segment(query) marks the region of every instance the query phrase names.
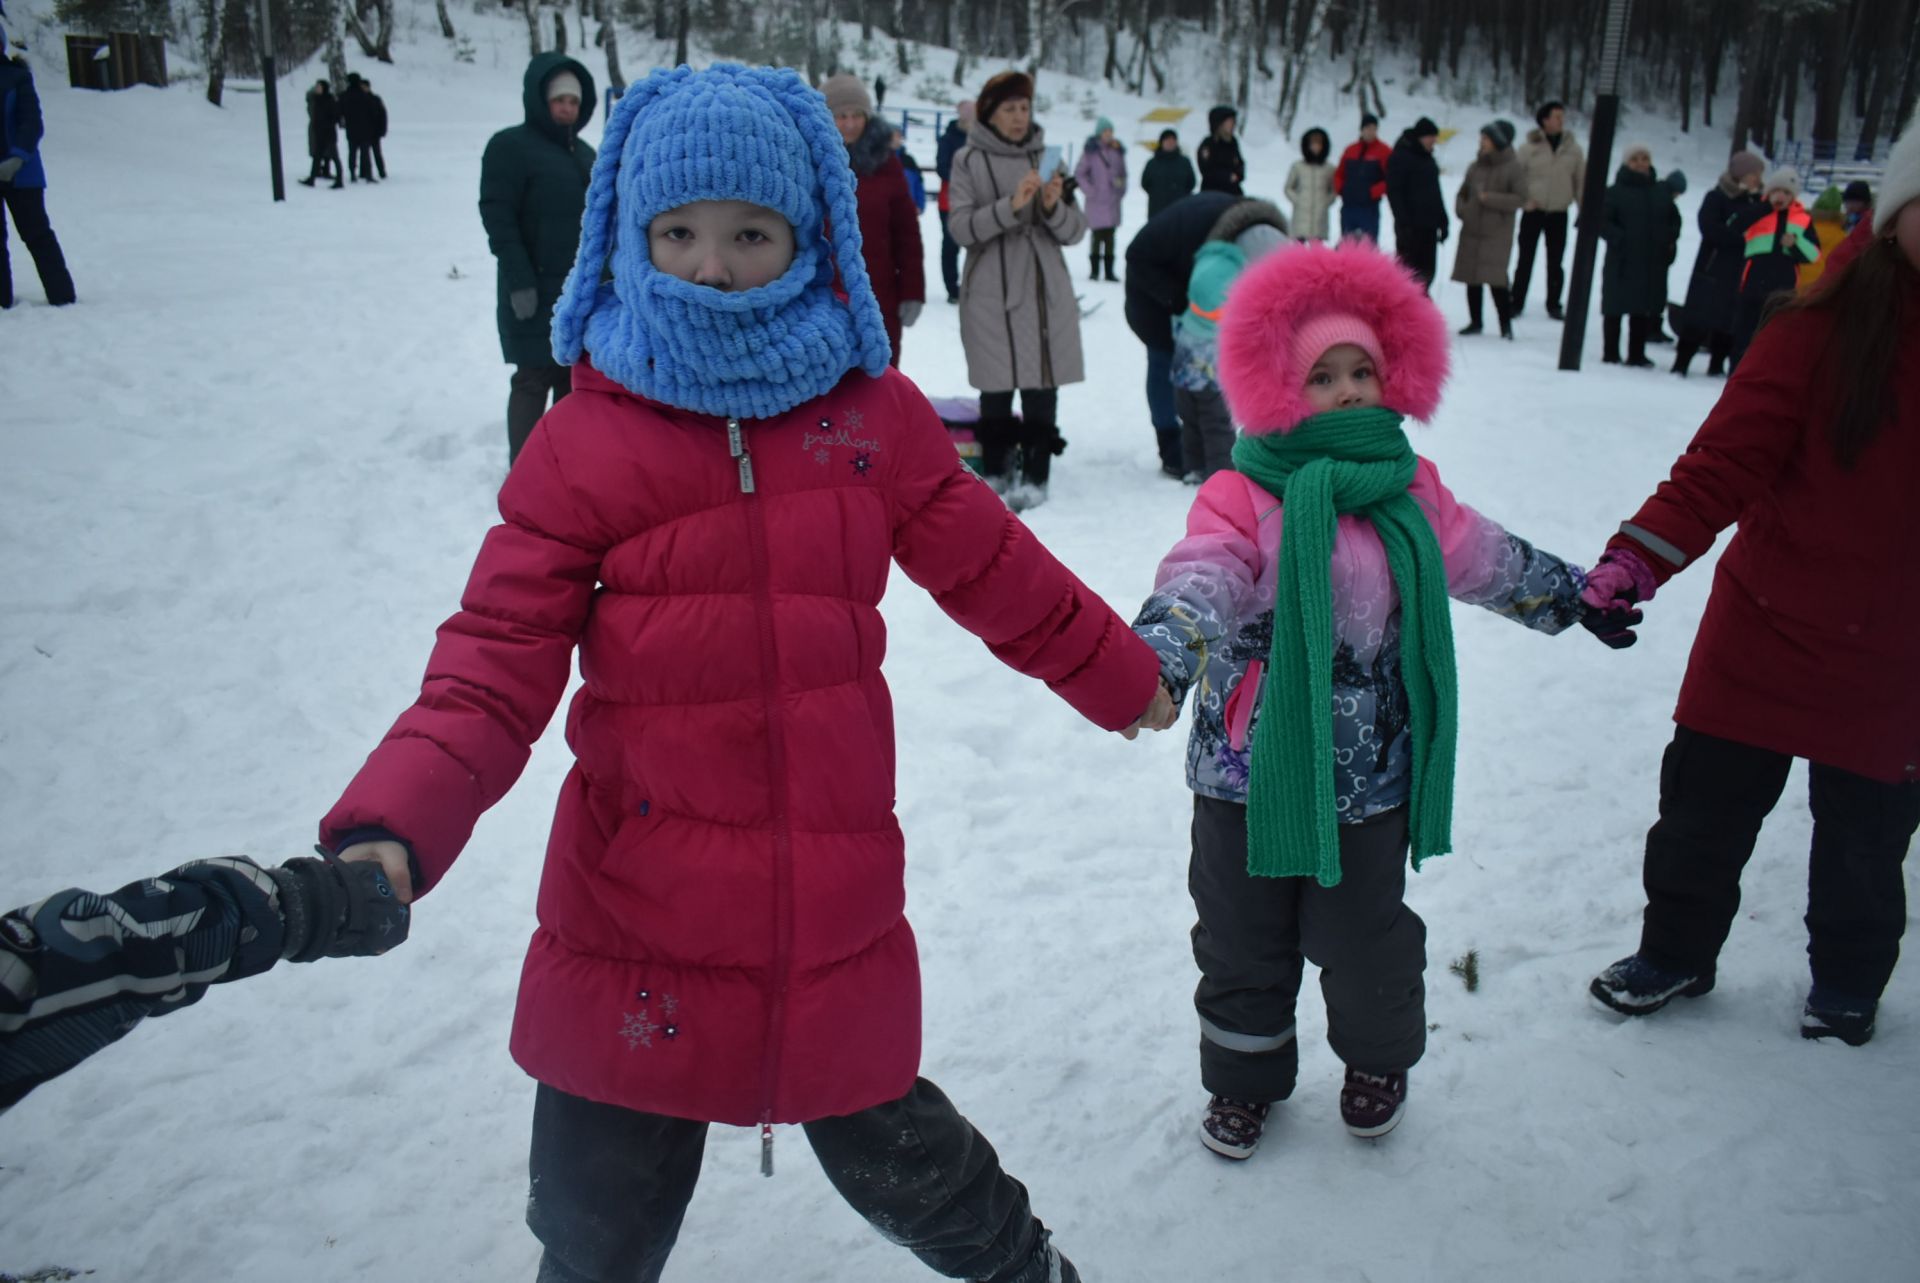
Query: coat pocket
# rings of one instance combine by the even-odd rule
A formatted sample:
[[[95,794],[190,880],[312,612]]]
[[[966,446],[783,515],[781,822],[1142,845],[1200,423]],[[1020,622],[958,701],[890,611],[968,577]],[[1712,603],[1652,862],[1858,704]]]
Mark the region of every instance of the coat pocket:
[[[1254,660],[1229,697],[1224,712],[1224,721],[1230,748],[1236,752],[1245,752],[1249,746],[1254,715],[1258,705],[1264,673],[1264,661]]]

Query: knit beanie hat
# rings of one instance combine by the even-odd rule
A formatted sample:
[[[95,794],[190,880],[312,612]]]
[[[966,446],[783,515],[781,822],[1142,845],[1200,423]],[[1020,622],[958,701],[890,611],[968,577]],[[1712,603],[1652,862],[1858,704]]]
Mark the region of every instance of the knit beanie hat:
[[[1512,123],[1504,119],[1496,119],[1481,128],[1481,132],[1495,142],[1497,148],[1502,149],[1511,148],[1517,132]]]
[[[1688,190],[1688,183],[1683,172],[1676,169],[1668,172],[1662,180],[1675,196],[1683,195]]]
[[[570,96],[579,99],[583,98],[582,84],[572,71],[563,69],[557,72],[549,79],[545,92],[547,102],[563,96]]]
[[[601,371],[637,393],[664,400],[684,389],[662,383],[682,376],[702,384],[669,403],[701,412],[764,418],[811,398],[802,384],[821,377],[836,381],[854,367],[878,377],[887,367],[892,352],[862,254],[854,175],[824,98],[790,70],[720,63],[698,72],[686,66],[660,69],[627,89],[609,117],[589,185],[576,259],[553,317],[553,351],[560,364],[573,364],[587,348]],[[727,294],[668,278],[650,263],[648,229],[655,215],[693,202],[738,200],[777,211],[795,230],[795,260],[781,279],[753,290]],[[731,409],[724,371],[667,371],[668,359],[696,365],[700,357],[664,348],[687,337],[661,334],[665,312],[704,309],[712,314],[752,311],[760,316],[768,347],[789,352],[791,393],[769,392],[751,410]],[[842,293],[832,312],[793,321],[778,313],[789,305],[820,306],[832,297],[836,271]]]
[[[955,113],[963,127],[970,127],[976,118],[976,105],[975,100],[967,99],[956,104]]]
[[[1855,179],[1848,183],[1842,194],[1842,200],[1848,202],[1855,202],[1865,205],[1871,205],[1873,201],[1872,193],[1868,184],[1863,180]]]
[[[1623,163],[1632,161],[1636,156],[1644,157],[1651,165],[1652,159],[1651,147],[1641,143],[1629,144],[1624,150],[1622,157]]]
[[[1261,222],[1248,227],[1233,238],[1233,243],[1243,254],[1249,264],[1261,259],[1288,242],[1288,237],[1272,224]]]
[[[1760,176],[1765,172],[1766,166],[1764,159],[1751,151],[1742,150],[1732,154],[1728,167],[1729,173],[1737,182],[1749,176]]]
[[[1208,119],[1210,131],[1217,131],[1221,124],[1228,120],[1237,120],[1237,109],[1230,105],[1219,105],[1210,109]]]
[[[1903,133],[1890,152],[1875,207],[1874,234],[1881,236],[1891,235],[1894,220],[1905,205],[1920,197],[1920,115],[1909,121]]]
[[[1791,166],[1782,166],[1767,174],[1763,182],[1762,191],[1763,196],[1775,190],[1784,190],[1792,197],[1797,198],[1801,191],[1801,181],[1796,169]]]
[[[844,111],[855,110],[870,118],[873,113],[872,101],[864,82],[854,75],[843,73],[828,78],[821,84],[821,91],[825,98],[828,109],[836,117]]]
[[[1113,122],[1107,117],[1101,116],[1097,118],[1094,128],[1094,134],[1097,136],[1114,128]]]
[[[1377,116],[1369,112],[1363,114],[1361,118],[1360,127],[1363,129],[1371,126],[1377,128],[1379,124],[1379,120]]]
[[[1332,247],[1314,242],[1292,242],[1247,268],[1235,282],[1219,332],[1218,379],[1235,418],[1249,434],[1287,432],[1313,414],[1304,392],[1305,375],[1330,346],[1353,342],[1373,358],[1385,407],[1424,421],[1435,414],[1449,367],[1450,337],[1443,315],[1408,269],[1361,237]]]
[[[1006,102],[1018,99],[1032,100],[1034,90],[1032,79],[1020,71],[1006,71],[991,77],[986,83],[976,101],[977,118],[982,122],[990,121],[995,111]]]
[[[1440,127],[1429,118],[1423,116],[1416,121],[1410,131],[1415,138],[1436,137],[1440,134]]]

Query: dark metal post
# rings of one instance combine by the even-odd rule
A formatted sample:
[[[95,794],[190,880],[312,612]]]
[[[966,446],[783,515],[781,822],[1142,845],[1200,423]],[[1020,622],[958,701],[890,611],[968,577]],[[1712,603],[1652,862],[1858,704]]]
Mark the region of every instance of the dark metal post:
[[[259,0],[259,41],[267,119],[273,199],[277,202],[285,200],[285,189],[277,94],[277,79],[276,62],[273,51],[271,0]]]
[[[1618,116],[1621,66],[1631,0],[1609,0],[1584,186],[1581,196],[1574,258],[1564,324],[1559,369],[1578,372],[1580,365],[1606,188],[1611,167],[1611,153]]]

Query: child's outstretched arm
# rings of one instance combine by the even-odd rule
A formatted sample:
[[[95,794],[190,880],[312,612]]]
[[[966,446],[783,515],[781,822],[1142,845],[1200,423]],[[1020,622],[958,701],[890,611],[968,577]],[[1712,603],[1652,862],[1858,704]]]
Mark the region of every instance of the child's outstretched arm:
[[[1085,717],[1106,730],[1124,730],[1141,722],[1155,700],[1157,665],[1153,655],[1106,604],[1061,564],[959,457],[943,424],[925,397],[904,380],[892,380],[907,429],[900,436],[902,453],[893,476],[893,553],[910,580],[926,589],[951,618],[987,643],[991,653],[1019,672],[1039,679]]]
[[[241,856],[195,861],[105,895],[72,888],[0,916],[0,1111],[129,1032],[146,1016],[166,1014],[196,1002],[210,986],[264,973],[277,961],[378,955],[406,940],[410,913],[377,867],[304,857],[268,870]]]
[[[333,852],[368,839],[391,838],[405,842],[420,875],[409,896],[429,890],[457,858],[480,815],[510,789],[550,719],[570,677],[573,650],[584,627],[604,554],[615,536],[583,495],[582,475],[599,473],[594,459],[563,459],[554,443],[570,413],[586,413],[562,401],[537,427],[499,492],[501,523],[486,534],[456,614],[441,625],[417,701],[399,717],[320,825],[320,843]]]
[[[1440,479],[1433,464],[1422,457],[1410,492],[1426,513],[1438,539],[1446,568],[1449,595],[1461,601],[1481,606],[1538,631],[1554,635],[1582,621],[1580,593],[1586,582],[1583,570],[1507,531],[1498,523],[1457,500]]]
[[[1177,707],[1206,666],[1210,648],[1223,643],[1239,619],[1257,614],[1256,594],[1263,563],[1251,490],[1237,473],[1220,472],[1203,484],[1187,517],[1187,535],[1172,547],[1159,565],[1153,590],[1134,620],[1134,631],[1155,650],[1163,681]]]

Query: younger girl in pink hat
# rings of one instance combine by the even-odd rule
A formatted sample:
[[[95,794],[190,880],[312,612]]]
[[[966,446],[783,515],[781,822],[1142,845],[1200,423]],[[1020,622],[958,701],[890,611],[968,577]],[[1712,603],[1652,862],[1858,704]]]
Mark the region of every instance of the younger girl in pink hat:
[[[1556,633],[1581,620],[1582,573],[1457,501],[1400,428],[1403,417],[1432,418],[1448,371],[1448,338],[1441,314],[1407,270],[1363,240],[1332,247],[1296,243],[1248,270],[1229,297],[1219,341],[1219,380],[1242,431],[1231,470],[1216,474],[1199,489],[1185,536],[1166,556],[1134,629],[1160,654],[1162,677],[1177,704],[1194,692],[1187,779],[1196,796],[1191,867],[1202,1083],[1210,1094],[1200,1138],[1212,1151],[1241,1160],[1254,1152],[1272,1103],[1290,1097],[1298,1075],[1295,1005],[1306,959],[1320,966],[1330,1042],[1347,1066],[1340,1113],[1355,1136],[1384,1136],[1403,1115],[1409,1070],[1424,1051],[1424,923],[1403,901],[1406,865],[1449,850],[1457,698],[1448,596],[1481,605],[1542,632]]]

